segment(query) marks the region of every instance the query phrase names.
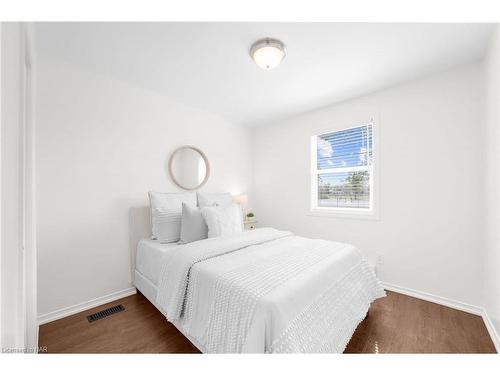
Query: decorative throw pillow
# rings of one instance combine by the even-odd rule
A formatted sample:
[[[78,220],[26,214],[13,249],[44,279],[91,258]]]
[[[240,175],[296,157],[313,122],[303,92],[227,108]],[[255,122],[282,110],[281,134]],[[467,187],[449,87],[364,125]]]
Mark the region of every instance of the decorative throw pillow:
[[[226,207],[214,206],[201,208],[201,212],[205,220],[208,227],[208,238],[223,236],[237,233],[241,233],[243,229],[242,214],[240,207],[236,204],[232,204]]]
[[[200,210],[195,207],[192,207],[185,203],[182,203],[182,211],[181,228],[180,241],[183,243],[188,243],[208,238],[208,228]]]
[[[153,239],[157,239],[162,243],[178,242],[180,238],[182,210],[182,203],[186,203],[192,206],[196,206],[196,195],[194,192],[178,193],[165,193],[149,192],[150,203],[151,207],[152,237]]]
[[[201,208],[209,206],[216,206],[225,207],[229,206],[233,203],[231,194],[229,192],[225,193],[201,193],[197,192],[198,203],[198,207]]]

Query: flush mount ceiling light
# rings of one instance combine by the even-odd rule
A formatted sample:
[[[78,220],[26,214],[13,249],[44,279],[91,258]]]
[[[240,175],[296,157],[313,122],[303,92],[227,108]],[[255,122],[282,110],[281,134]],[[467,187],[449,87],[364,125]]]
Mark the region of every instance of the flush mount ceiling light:
[[[266,70],[270,70],[278,66],[286,55],[285,48],[284,44],[280,41],[276,39],[267,38],[256,41],[253,45],[250,50],[250,55],[257,65],[261,68]]]

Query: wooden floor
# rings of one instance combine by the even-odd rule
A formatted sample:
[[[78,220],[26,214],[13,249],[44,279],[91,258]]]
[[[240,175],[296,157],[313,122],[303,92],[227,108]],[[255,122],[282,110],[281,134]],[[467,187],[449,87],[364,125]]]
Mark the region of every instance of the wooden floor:
[[[370,309],[370,314],[359,326],[346,349],[345,353],[495,353],[495,349],[481,317],[389,291],[387,297],[375,302]],[[198,351],[145,297],[138,294],[56,321],[40,326],[39,345],[46,348],[48,353],[198,353]],[[91,323],[87,323],[86,316],[93,313],[116,304],[122,304],[126,310]]]

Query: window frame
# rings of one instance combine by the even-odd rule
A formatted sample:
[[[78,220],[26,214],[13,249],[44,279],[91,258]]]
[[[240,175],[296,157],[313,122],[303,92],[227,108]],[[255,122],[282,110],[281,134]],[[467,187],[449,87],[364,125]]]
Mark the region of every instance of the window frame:
[[[351,218],[379,220],[379,141],[378,126],[375,120],[372,118],[366,121],[358,122],[354,125],[343,127],[331,127],[325,130],[322,130],[310,135],[310,185],[309,197],[310,195],[309,215],[316,216],[323,216],[345,218]],[[324,207],[318,206],[318,175],[322,173],[339,173],[358,170],[367,170],[366,166],[325,169],[317,169],[317,138],[322,135],[328,134],[365,126],[371,124],[372,128],[372,163],[368,168],[370,172],[370,208],[344,207]]]

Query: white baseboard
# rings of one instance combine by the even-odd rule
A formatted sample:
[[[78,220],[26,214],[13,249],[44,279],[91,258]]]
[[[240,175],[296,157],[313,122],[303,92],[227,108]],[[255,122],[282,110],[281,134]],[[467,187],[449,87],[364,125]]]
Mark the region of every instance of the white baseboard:
[[[392,291],[403,294],[420,299],[438,304],[455,309],[476,315],[481,316],[483,315],[483,308],[451,299],[412,289],[395,285],[390,283],[382,282],[382,286],[386,289]]]
[[[136,287],[132,287],[116,292],[81,303],[61,309],[45,314],[38,316],[38,324],[40,325],[56,320],[93,308],[98,306],[104,304],[132,295],[136,293]]]
[[[484,308],[483,310],[482,317],[489,334],[491,338],[496,349],[497,353],[500,353],[500,336],[496,330],[494,325],[491,320],[486,310]]]

